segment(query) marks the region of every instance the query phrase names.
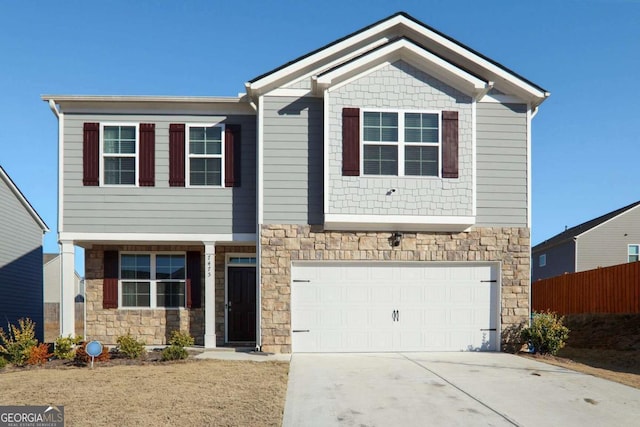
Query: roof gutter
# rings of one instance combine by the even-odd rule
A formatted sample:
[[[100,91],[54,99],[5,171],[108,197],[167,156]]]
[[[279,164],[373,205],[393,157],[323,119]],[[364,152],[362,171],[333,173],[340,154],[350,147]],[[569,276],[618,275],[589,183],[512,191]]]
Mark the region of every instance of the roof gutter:
[[[51,110],[56,117],[57,118],[59,119],[60,117],[60,113],[53,99],[49,99],[48,102],[48,104]]]

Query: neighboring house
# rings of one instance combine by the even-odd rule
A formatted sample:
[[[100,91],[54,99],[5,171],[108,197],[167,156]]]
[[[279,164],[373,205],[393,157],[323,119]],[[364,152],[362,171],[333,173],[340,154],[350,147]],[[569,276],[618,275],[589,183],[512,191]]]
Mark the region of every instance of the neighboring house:
[[[62,246],[63,300],[73,301],[74,245],[85,248],[87,336],[110,344],[127,331],[151,344],[163,344],[173,329],[189,331],[205,348],[243,342],[269,352],[443,350],[500,349],[502,331],[527,321],[529,315],[531,140],[531,120],[549,93],[505,67],[403,13],[398,13],[246,82],[246,94],[237,98],[197,97],[44,95],[59,122],[59,239]],[[73,333],[73,313],[62,312],[62,334]]]
[[[44,306],[45,342],[53,342],[60,334],[60,311],[61,289],[60,285],[61,281],[61,258],[59,254],[49,253],[44,253]],[[84,315],[84,310],[83,306],[84,298],[84,281],[78,273],[74,271],[74,286],[75,316],[76,322],[75,329],[77,334],[83,335]]]
[[[8,324],[16,324],[20,318],[29,318],[35,322],[37,339],[42,341],[44,333],[43,310],[43,259],[42,254],[43,236],[49,229],[45,223],[11,179],[4,169],[0,165],[0,327],[8,332]]]
[[[532,250],[532,280],[538,280],[556,276],[566,273],[572,273],[625,263],[638,261],[640,256],[640,201],[634,203],[568,229],[537,245]]]

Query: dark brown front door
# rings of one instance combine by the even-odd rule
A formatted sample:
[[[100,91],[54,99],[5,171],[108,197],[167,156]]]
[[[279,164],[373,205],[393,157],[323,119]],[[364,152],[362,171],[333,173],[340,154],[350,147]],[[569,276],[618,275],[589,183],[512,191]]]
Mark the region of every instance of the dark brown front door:
[[[256,338],[256,267],[228,267],[228,280],[227,284],[228,288],[227,304],[228,320],[228,341],[235,342],[255,342]]]

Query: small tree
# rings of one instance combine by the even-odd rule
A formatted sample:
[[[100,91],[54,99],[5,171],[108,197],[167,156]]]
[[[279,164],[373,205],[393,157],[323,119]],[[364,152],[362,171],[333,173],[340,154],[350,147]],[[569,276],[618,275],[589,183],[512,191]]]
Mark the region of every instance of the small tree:
[[[560,317],[554,312],[548,310],[545,312],[533,312],[533,317],[531,326],[524,328],[521,333],[522,338],[533,348],[534,353],[547,354],[555,355],[564,346],[569,334],[569,329],[563,325],[564,317]]]

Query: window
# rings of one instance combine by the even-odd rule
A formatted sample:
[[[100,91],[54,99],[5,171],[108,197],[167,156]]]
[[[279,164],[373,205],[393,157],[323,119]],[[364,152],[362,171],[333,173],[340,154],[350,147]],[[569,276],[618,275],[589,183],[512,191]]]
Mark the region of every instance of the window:
[[[539,267],[543,267],[546,266],[546,254],[543,254],[539,256]]]
[[[400,112],[364,111],[362,119],[363,169],[364,175],[428,176],[439,176],[440,152],[440,113],[404,111]]]
[[[211,126],[209,125],[190,125],[188,128],[188,146],[187,167],[190,186],[222,186],[223,170],[224,128],[220,125]]]
[[[167,307],[174,308],[185,307],[186,299],[186,262],[184,254],[121,254],[120,261],[121,307],[129,308],[138,307],[162,308]]]
[[[102,131],[103,183],[106,185],[135,185],[137,174],[137,152],[138,130],[137,125],[128,125],[102,124]]]
[[[635,262],[640,260],[640,245],[635,244],[633,245],[628,245],[628,262]]]

